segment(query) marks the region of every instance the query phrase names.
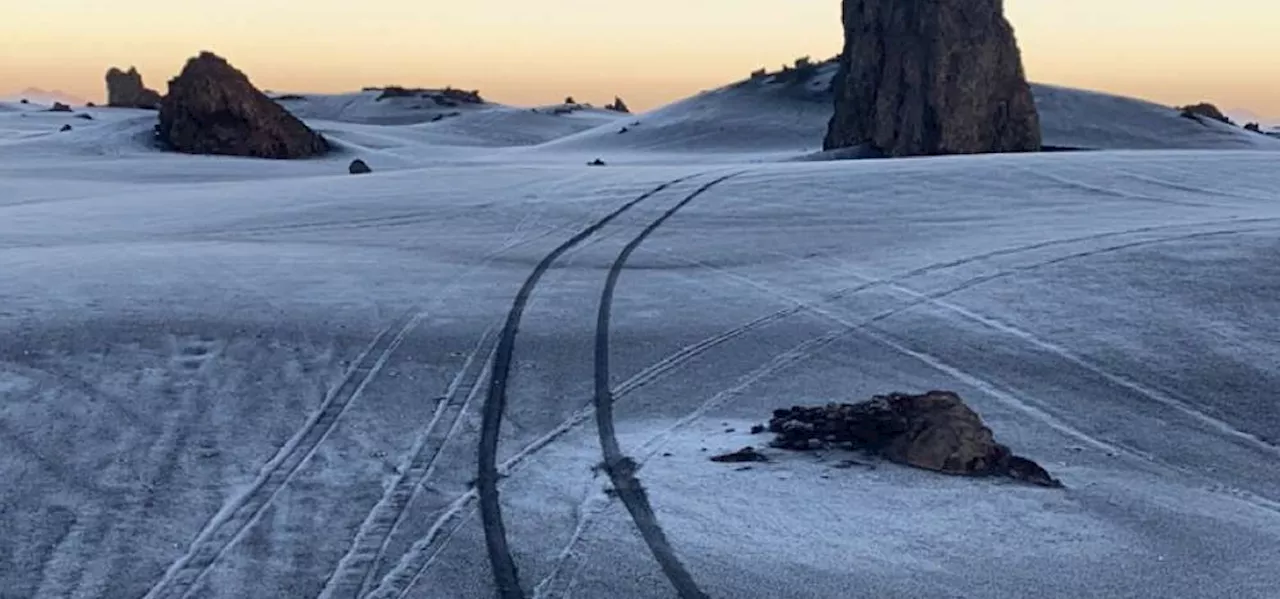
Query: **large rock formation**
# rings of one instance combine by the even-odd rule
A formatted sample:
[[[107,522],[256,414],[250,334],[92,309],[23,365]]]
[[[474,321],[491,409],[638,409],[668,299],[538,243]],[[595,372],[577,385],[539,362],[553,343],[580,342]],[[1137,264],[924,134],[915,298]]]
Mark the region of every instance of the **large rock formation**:
[[[134,66],[126,72],[114,67],[107,71],[106,78],[108,106],[112,107],[154,109],[158,109],[162,99],[159,93],[145,87],[141,76]]]
[[[1011,25],[1003,17],[1003,0],[842,0],[845,44],[835,85],[836,105],[823,149],[861,148],[872,154],[896,156],[1035,151],[1041,148],[1039,119]]]
[[[247,76],[213,53],[205,52],[188,61],[180,75],[169,82],[168,92],[161,105],[156,135],[160,141],[180,152],[283,159],[311,157],[326,153],[330,147],[327,141],[253,86]]]

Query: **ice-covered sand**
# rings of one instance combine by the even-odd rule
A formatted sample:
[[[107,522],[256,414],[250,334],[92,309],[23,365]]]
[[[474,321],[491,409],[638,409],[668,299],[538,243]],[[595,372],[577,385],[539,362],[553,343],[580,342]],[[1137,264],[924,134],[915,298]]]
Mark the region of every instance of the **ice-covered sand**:
[[[497,459],[508,544],[528,596],[669,598],[674,594],[620,503],[608,494],[591,406],[597,310],[607,273],[624,245],[701,185],[737,172],[674,214],[626,262],[612,303],[610,369],[619,441],[639,470],[665,534],[700,586],[714,598],[987,597],[1279,597],[1280,583],[1280,367],[1280,140],[1183,118],[1164,106],[1040,85],[1047,143],[1102,151],[879,161],[794,161],[817,150],[830,105],[823,74],[797,85],[745,82],[639,116],[587,111],[564,116],[489,105],[431,123],[365,94],[307,98],[297,109],[342,148],[326,159],[290,163],[162,154],[148,146],[153,112],[86,108],[93,121],[16,104],[0,104],[0,481],[0,597],[366,597],[483,598],[495,593],[473,484],[490,361],[517,289],[546,253],[628,201],[680,177],[564,254],[535,288],[518,330]],[[1008,444],[1063,478],[1065,491],[940,476],[885,464],[836,468],[847,455],[786,455],[748,470],[707,461],[708,455],[766,441],[746,431],[776,407],[937,388],[958,390]],[[367,159],[375,174],[346,176],[352,157]]]

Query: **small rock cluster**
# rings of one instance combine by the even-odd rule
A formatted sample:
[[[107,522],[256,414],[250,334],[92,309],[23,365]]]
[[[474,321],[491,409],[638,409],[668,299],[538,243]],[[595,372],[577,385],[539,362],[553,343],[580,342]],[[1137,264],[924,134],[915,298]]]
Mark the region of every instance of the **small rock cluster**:
[[[1201,103],[1185,106],[1179,108],[1182,117],[1192,119],[1199,117],[1207,118],[1228,124],[1235,124],[1224,113],[1213,104],[1205,102]]]
[[[417,98],[430,99],[437,105],[449,107],[456,107],[463,104],[481,104],[485,102],[478,90],[461,90],[447,87],[442,90],[433,90],[422,88],[406,88],[398,86],[388,86],[383,88],[369,87],[364,91],[381,91],[374,101],[381,101],[392,98]]]
[[[614,102],[610,104],[604,105],[606,110],[627,114],[630,114],[630,109],[621,97],[615,97]]]
[[[816,407],[797,406],[775,411],[767,429],[776,435],[772,445],[779,448],[801,451],[835,447],[869,451],[898,463],[948,474],[978,476],[1007,476],[1042,486],[1061,487],[1060,483],[1041,467],[1030,460],[1016,456],[1005,446],[995,442],[992,432],[957,394],[946,391],[931,391],[922,395],[894,394],[873,397],[870,401],[853,404],[832,404]]]

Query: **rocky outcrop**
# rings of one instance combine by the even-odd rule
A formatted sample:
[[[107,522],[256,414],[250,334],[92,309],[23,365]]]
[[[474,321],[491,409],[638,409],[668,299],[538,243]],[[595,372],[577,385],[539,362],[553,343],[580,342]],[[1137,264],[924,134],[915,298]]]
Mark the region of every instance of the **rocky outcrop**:
[[[615,97],[614,102],[603,107],[607,110],[628,114],[630,113],[630,109],[620,97]]]
[[[979,476],[1003,475],[1044,486],[1062,486],[1033,461],[1013,455],[1007,447],[996,442],[992,432],[958,395],[945,391],[931,391],[922,395],[895,394],[874,397],[869,401],[853,404],[833,404],[817,407],[795,407],[775,411],[768,427],[776,436],[772,444],[783,449],[802,450],[837,447],[870,451],[897,463],[949,474]]]
[[[73,112],[73,109],[69,105],[59,102],[55,101],[52,106],[48,110],[48,112]]]
[[[127,72],[114,67],[108,70],[105,77],[107,89],[108,107],[151,109],[158,109],[162,100],[160,94],[153,90],[146,88],[138,71],[132,66]]]
[[[1036,151],[1042,147],[1039,120],[1012,27],[1003,16],[1003,0],[843,0],[844,48],[835,82],[835,109],[824,144],[826,150],[860,147],[881,155],[897,156]]]
[[[169,81],[168,92],[161,105],[156,138],[179,152],[281,159],[312,157],[323,154],[330,149],[328,142],[252,85],[247,76],[216,55],[205,51],[189,61],[179,76]]]
[[[1195,119],[1198,117],[1203,117],[1229,124],[1235,124],[1224,113],[1213,104],[1205,102],[1196,104],[1180,107],[1181,115],[1185,118]]]

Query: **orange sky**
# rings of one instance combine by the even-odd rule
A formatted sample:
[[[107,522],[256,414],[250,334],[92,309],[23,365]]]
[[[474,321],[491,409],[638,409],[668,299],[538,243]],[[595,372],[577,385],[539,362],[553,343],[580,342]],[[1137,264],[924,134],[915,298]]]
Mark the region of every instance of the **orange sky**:
[[[368,85],[445,86],[479,89],[488,99],[517,104],[550,103],[571,94],[581,101],[604,103],[618,93],[635,109],[645,109],[744,77],[759,66],[774,67],[802,55],[829,57],[840,49],[839,0],[649,0],[620,11],[599,0],[468,0],[464,2],[400,0],[360,3],[347,0],[221,0],[215,5],[155,0],[35,0],[4,7],[0,24],[0,94],[31,87],[60,90],[91,100],[101,100],[106,67],[137,65],[150,85],[161,89],[186,58],[205,48],[222,54],[265,89],[307,92],[348,91]],[[1280,37],[1272,31],[1280,20],[1280,3],[1273,0],[1221,0],[1205,11],[1202,0],[1006,0],[1008,14],[1017,29],[1029,75],[1033,80],[1103,90],[1174,104],[1208,100],[1227,110],[1245,108],[1270,118],[1280,117]]]

